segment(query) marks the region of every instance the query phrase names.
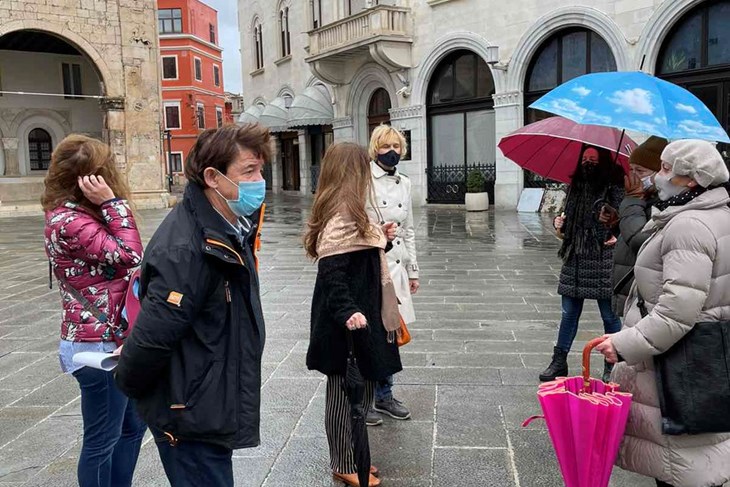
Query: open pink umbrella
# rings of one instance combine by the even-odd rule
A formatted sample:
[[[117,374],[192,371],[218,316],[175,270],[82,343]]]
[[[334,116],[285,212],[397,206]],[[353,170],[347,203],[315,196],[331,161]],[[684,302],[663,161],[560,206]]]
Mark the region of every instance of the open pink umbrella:
[[[583,352],[583,375],[578,377],[559,378],[554,381],[541,384],[537,394],[543,412],[543,416],[534,416],[524,421],[523,426],[527,426],[532,420],[539,418],[545,419],[566,487],[607,487],[622,438],[624,433],[633,395],[618,391],[618,385],[613,383],[608,384],[590,377],[590,355],[593,348],[602,342],[604,338],[597,338],[587,344]]]
[[[569,184],[585,144],[610,150],[614,158],[619,153],[618,161],[628,175],[629,169],[629,156],[636,147],[636,143],[627,135],[613,128],[590,125],[581,125],[565,118],[555,116],[548,118],[526,126],[502,138],[498,146],[505,156],[525,169],[549,179]]]

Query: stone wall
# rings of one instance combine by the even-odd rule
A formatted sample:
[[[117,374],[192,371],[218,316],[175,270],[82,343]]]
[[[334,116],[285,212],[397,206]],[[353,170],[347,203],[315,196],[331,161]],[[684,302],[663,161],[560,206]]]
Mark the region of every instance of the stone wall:
[[[139,199],[162,203],[164,172],[161,156],[160,118],[161,114],[160,83],[158,63],[159,54],[156,21],[156,1],[149,0],[0,0],[0,36],[11,32],[29,29],[44,31],[61,38],[78,48],[95,67],[104,87],[103,93],[105,97],[100,103],[103,119],[102,135],[113,147],[118,163],[128,175],[131,186]],[[2,134],[6,161],[8,160],[8,147],[14,145],[6,141],[16,134]]]

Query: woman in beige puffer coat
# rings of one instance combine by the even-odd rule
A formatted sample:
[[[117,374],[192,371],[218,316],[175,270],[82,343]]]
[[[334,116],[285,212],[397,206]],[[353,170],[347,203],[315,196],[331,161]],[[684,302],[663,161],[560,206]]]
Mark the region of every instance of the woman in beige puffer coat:
[[[662,434],[662,420],[655,378],[653,358],[669,349],[689,332],[695,323],[730,320],[730,202],[726,189],[716,186],[728,182],[728,171],[721,156],[712,144],[694,139],[670,143],[662,154],[662,171],[655,177],[663,211],[654,216],[645,228],[651,235],[640,251],[635,268],[636,281],[626,305],[624,329],[618,333],[609,336],[597,349],[606,356],[607,361],[619,361],[612,375],[613,381],[619,383],[622,390],[633,394],[631,413],[617,463],[622,468],[657,479],[657,486],[690,487],[720,486],[730,479],[730,434],[708,434],[671,436]],[[643,320],[637,304],[637,295],[644,297],[649,314]]]

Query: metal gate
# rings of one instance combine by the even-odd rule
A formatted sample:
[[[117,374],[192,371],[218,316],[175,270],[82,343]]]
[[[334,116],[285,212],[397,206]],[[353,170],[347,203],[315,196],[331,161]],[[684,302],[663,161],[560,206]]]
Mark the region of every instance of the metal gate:
[[[427,168],[426,172],[427,176],[428,195],[427,199],[428,203],[447,204],[463,204],[465,201],[466,187],[466,181],[469,173],[475,169],[481,171],[485,178],[486,182],[486,189],[489,194],[490,204],[494,204],[494,187],[496,179],[496,168],[494,163],[490,164],[475,164],[467,165],[463,164],[445,165],[441,165]]]
[[[311,193],[314,194],[316,193],[320,171],[320,165],[313,165],[310,167],[311,173]]]

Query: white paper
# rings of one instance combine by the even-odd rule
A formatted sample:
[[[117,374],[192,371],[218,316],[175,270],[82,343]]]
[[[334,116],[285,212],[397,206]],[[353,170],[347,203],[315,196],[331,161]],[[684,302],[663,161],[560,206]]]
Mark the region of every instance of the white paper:
[[[120,356],[105,352],[80,352],[73,355],[73,361],[75,365],[82,366],[88,366],[99,370],[110,371],[114,370],[117,365]]]

